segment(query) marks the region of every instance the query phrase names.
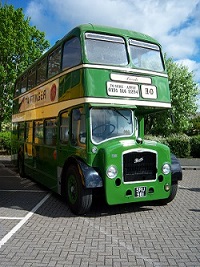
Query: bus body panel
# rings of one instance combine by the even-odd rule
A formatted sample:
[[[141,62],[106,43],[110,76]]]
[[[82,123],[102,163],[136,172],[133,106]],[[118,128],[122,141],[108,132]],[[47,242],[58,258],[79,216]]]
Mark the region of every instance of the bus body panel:
[[[169,192],[164,189],[165,184],[171,185],[171,173],[166,175],[162,174],[162,167],[165,162],[171,164],[171,160],[169,148],[167,146],[159,144],[155,142],[146,141],[142,144],[138,145],[135,140],[131,139],[124,140],[122,139],[118,141],[114,140],[110,142],[109,147],[105,144],[100,148],[95,157],[93,165],[98,169],[103,176],[103,180],[105,189],[105,193],[108,204],[115,204],[135,202],[143,201],[147,201],[163,199],[169,197]],[[136,180],[129,181],[125,182],[124,179],[124,173],[125,163],[123,159],[123,155],[126,154],[127,156],[132,153],[135,153],[136,157],[135,163],[132,159],[132,166],[138,164],[139,167],[132,171],[132,176],[136,176]],[[154,180],[145,180],[149,174],[152,170],[152,169],[148,167],[149,161],[145,163],[145,159],[142,155],[146,152],[147,153],[156,155],[156,172]],[[109,166],[116,166],[117,170],[117,174],[115,178],[109,178],[106,174]],[[134,197],[134,190],[142,187],[146,187],[146,195],[141,197]],[[140,161],[144,161],[142,165],[140,165]],[[141,172],[137,169],[140,168]],[[142,179],[139,177],[142,175]],[[137,181],[137,176],[139,178]]]
[[[175,159],[171,155],[168,147],[159,143],[145,140],[144,115],[171,109],[171,105],[169,85],[160,44],[154,39],[144,34],[132,31],[89,24],[79,26],[75,28],[65,36],[23,73],[18,78],[16,82],[13,103],[13,111],[12,158],[26,173],[39,182],[58,193],[69,194],[68,199],[72,201],[69,205],[75,213],[79,214],[87,211],[86,202],[91,204],[91,188],[103,187],[107,203],[111,205],[123,203],[168,199],[170,195],[170,186],[182,178],[181,168]],[[172,174],[169,168],[172,163]],[[102,136],[108,132],[107,137]]]

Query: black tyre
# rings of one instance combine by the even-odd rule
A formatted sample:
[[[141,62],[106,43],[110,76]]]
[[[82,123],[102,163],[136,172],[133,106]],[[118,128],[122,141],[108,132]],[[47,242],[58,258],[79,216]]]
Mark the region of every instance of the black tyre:
[[[24,160],[22,156],[18,156],[18,172],[19,174],[22,178],[25,177],[24,164]]]
[[[90,209],[92,202],[92,189],[88,189],[83,187],[81,180],[81,176],[79,172],[77,167],[75,165],[71,165],[68,169],[66,173],[66,183],[65,183],[67,199],[68,204],[72,212],[77,215],[85,214]]]
[[[171,186],[171,189],[169,197],[166,199],[161,200],[160,203],[164,205],[168,204],[169,203],[174,199],[177,193],[178,187],[178,182],[173,182]]]

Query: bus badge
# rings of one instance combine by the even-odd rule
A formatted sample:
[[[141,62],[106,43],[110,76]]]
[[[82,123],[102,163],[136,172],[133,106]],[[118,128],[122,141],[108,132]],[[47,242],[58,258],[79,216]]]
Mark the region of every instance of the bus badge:
[[[135,158],[134,163],[135,164],[142,162],[144,160],[142,156],[141,158]]]

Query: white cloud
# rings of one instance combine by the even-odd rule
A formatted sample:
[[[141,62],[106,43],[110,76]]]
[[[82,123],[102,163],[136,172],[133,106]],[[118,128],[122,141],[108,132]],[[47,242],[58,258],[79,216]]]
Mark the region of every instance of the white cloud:
[[[142,32],[150,35],[159,40],[163,47],[164,52],[169,56],[186,63],[189,64],[189,60],[195,64],[195,56],[200,54],[200,0],[183,0],[181,1],[173,0],[102,0],[49,0],[31,0],[26,11],[27,15],[31,17],[31,22],[41,30],[46,32],[48,39],[60,38],[74,26],[84,23],[88,23],[101,24],[115,27],[119,27]],[[196,74],[198,81],[200,81],[200,76]],[[196,63],[198,71],[199,69],[199,63]],[[196,61],[200,61],[199,57]]]
[[[193,60],[187,59],[179,59],[181,60],[177,60],[176,63],[181,64],[187,66],[189,71],[194,73],[195,79],[195,80],[200,81],[200,63],[197,62]]]

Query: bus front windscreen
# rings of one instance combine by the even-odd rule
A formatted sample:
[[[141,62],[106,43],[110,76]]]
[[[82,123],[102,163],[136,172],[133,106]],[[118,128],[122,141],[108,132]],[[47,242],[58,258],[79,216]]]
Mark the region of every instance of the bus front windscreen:
[[[113,138],[126,136],[130,136],[132,135],[134,130],[133,125],[133,114],[132,110],[128,109],[110,108],[93,108],[90,110],[91,126],[91,132],[92,142],[96,144],[100,143]]]
[[[123,66],[128,64],[128,60],[125,43],[124,39],[121,37],[106,35],[91,33],[86,33],[85,35],[86,51],[87,58],[89,62],[98,64],[113,65],[119,65]]]
[[[129,40],[130,49],[131,59],[133,64],[135,68],[137,68],[155,71],[162,72],[164,71],[164,68],[159,47],[155,44],[148,43],[140,41],[132,40],[133,39]]]

